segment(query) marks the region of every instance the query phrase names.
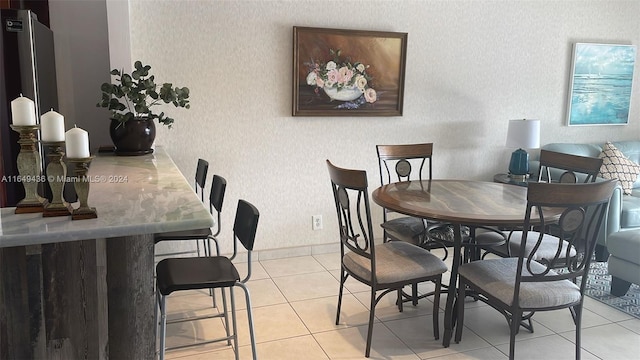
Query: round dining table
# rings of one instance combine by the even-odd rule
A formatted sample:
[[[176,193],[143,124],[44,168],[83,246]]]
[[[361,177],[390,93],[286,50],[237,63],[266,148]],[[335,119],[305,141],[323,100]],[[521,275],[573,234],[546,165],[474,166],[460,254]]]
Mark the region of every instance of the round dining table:
[[[527,188],[510,184],[480,181],[464,180],[424,180],[399,182],[384,185],[374,190],[371,196],[374,202],[387,209],[410,216],[450,223],[454,226],[454,254],[445,312],[443,346],[449,346],[455,323],[453,312],[456,295],[457,273],[462,260],[461,251],[462,245],[461,226],[495,226],[514,227],[523,225],[524,221],[527,202]],[[537,213],[533,212],[531,218],[532,223],[536,223]]]

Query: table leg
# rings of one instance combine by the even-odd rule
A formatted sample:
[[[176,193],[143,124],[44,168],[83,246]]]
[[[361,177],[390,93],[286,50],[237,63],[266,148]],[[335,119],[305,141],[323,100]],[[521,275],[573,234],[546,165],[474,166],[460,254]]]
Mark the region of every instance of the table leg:
[[[457,284],[458,268],[461,262],[461,250],[462,246],[461,225],[459,224],[454,224],[454,244],[453,263],[451,269],[450,268],[451,273],[448,291],[447,301],[445,311],[443,345],[445,347],[449,347],[455,325],[454,309],[457,290]]]
[[[107,239],[107,273],[109,328],[109,358],[114,359],[155,359],[155,343],[154,308],[155,304],[153,276],[154,272],[154,258],[153,235],[140,235]]]

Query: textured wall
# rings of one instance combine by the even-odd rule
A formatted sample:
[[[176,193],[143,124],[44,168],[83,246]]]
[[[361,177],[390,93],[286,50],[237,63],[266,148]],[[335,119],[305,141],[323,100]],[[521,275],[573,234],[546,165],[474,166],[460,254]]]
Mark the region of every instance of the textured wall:
[[[565,117],[573,42],[611,42],[637,45],[640,41],[640,2],[634,1],[190,1],[158,1],[130,0],[130,15],[132,58],[151,63],[159,80],[190,87],[192,109],[166,109],[178,119],[172,130],[160,129],[157,143],[165,146],[187,178],[192,178],[198,156],[210,160],[210,171],[226,177],[229,183],[223,222],[225,239],[229,237],[238,197],[254,203],[261,210],[258,249],[268,249],[337,242],[337,230],[325,159],[330,159],[339,166],[367,169],[372,191],[378,183],[375,144],[388,143],[434,142],[435,157],[434,172],[438,178],[491,179],[494,173],[506,171],[510,150],[504,147],[508,119],[525,118],[542,119],[542,142],[597,142],[640,138],[640,100],[637,78],[633,94],[630,126],[567,127]],[[409,33],[404,110],[403,117],[337,118],[291,117],[292,29],[293,25],[404,32]],[[324,215],[324,231],[311,231],[312,214]],[[374,214],[380,221],[382,211],[375,205]]]

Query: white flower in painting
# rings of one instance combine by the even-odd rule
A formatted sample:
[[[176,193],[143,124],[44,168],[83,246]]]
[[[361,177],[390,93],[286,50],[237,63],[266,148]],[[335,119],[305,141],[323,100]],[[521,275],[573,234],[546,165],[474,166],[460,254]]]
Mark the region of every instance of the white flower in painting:
[[[356,86],[362,91],[364,91],[367,84],[367,79],[362,75],[357,75],[355,81]]]
[[[356,67],[356,70],[360,72],[361,73],[363,73],[365,70],[365,65],[361,63],[358,63]]]
[[[331,71],[331,70],[335,70],[337,68],[337,64],[333,61],[328,61],[326,65],[326,70]]]
[[[313,86],[317,84],[317,76],[316,72],[310,72],[307,76],[306,81],[308,85]]]
[[[372,103],[376,101],[377,99],[377,95],[376,91],[372,88],[368,88],[364,93],[365,99],[368,103]]]

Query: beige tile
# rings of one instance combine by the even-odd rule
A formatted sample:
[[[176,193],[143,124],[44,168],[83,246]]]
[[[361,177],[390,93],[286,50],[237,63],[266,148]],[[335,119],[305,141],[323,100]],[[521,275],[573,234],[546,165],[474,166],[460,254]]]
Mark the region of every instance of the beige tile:
[[[291,338],[267,342],[258,344],[257,349],[257,354],[259,359],[268,360],[298,360],[302,359],[309,360],[324,360],[329,359],[317,342],[311,335],[308,335]]]
[[[629,359],[636,359],[640,358],[640,342],[636,333],[624,327],[617,324],[609,324],[590,328],[582,329],[581,341],[583,350],[585,350],[604,360]],[[571,342],[575,341],[575,331],[560,334]]]
[[[508,344],[509,340],[509,327],[505,318],[496,310],[488,306],[481,307],[465,308],[464,319],[464,326],[472,331],[493,345]],[[541,324],[536,322],[534,317],[533,325],[535,333],[532,333],[522,327],[516,337],[516,341],[538,337],[546,336],[552,334],[553,332]],[[462,335],[463,342],[465,337],[465,331]]]
[[[323,266],[311,256],[302,256],[296,257],[278,259],[261,261],[262,265],[266,271],[272,278],[284,276],[322,272],[325,270]]]
[[[632,316],[614,308],[587,296],[584,296],[584,308],[593,312],[613,322],[615,322],[632,319]]]
[[[337,295],[339,291],[339,281],[326,271],[312,273],[286,276],[274,278],[272,279],[289,302],[316,298]]]
[[[507,359],[508,357],[504,354],[493,347],[486,348],[464,352],[453,353],[448,355],[441,356],[433,358],[428,358],[434,360],[498,360]]]
[[[466,351],[491,347],[491,345],[479,337],[471,331],[467,330],[461,343],[456,344],[453,340],[448,348],[444,348],[442,344],[443,334],[443,314],[440,315],[440,336],[438,340],[434,338],[432,322],[433,319],[431,315],[414,317],[405,319],[389,321],[383,323],[414,352],[423,359],[453,354]]]
[[[384,321],[399,319],[432,314],[432,310],[433,304],[430,299],[421,299],[416,307],[409,303],[405,303],[403,306],[403,311],[399,312],[396,302],[397,298],[396,292],[391,293],[387,294],[377,303],[375,310],[375,315],[379,320]],[[362,292],[354,294],[359,301],[368,309],[370,305],[370,299],[371,297],[369,292]]]
[[[341,267],[340,254],[339,252],[335,253],[313,254],[314,259],[320,263],[326,270],[339,270]]]
[[[636,318],[632,318],[634,319],[619,322],[618,325],[622,326],[632,331],[637,334],[640,334],[640,319]]]
[[[194,321],[169,324],[167,325],[166,344],[167,348],[193,344],[204,341],[225,337],[226,334],[222,320],[218,318],[213,319],[199,320]],[[167,357],[179,357],[217,350],[230,348],[225,341],[221,342],[190,346],[186,348],[167,351]],[[202,315],[192,313],[188,315]]]
[[[569,309],[560,309],[561,310],[535,312],[534,320],[557,333],[575,330],[575,325],[571,313]],[[611,323],[610,321],[603,317],[583,308],[582,321],[582,329],[595,326],[603,325]]]
[[[345,291],[352,293],[363,292],[369,291],[370,286],[363,283],[357,280],[350,276],[346,279],[345,285]],[[341,275],[341,269],[331,270],[330,272],[333,276],[338,282],[339,285]]]
[[[367,332],[367,326],[355,327],[318,333],[313,335],[330,359],[365,359],[364,355],[365,351]],[[374,323],[370,359],[419,359],[419,357],[414,353],[381,323]]]
[[[254,325],[256,340],[259,343],[290,338],[298,336],[309,335],[310,333],[303,323],[289,304],[274,305],[261,307],[253,309]],[[240,340],[240,345],[242,346],[250,344],[250,338],[248,328],[247,312],[243,310],[237,311],[238,325],[238,329]]]
[[[283,304],[287,302],[286,298],[284,297],[275,284],[270,278],[265,279],[255,280],[251,280],[245,285],[248,287],[252,306],[254,308],[271,305],[279,304]],[[246,301],[244,291],[236,286],[234,292],[237,310],[246,309]],[[225,292],[228,300],[229,298],[229,291],[227,288]],[[221,304],[221,294],[218,298],[218,303]],[[221,309],[222,305],[219,306]]]
[[[291,305],[311,333],[315,333],[325,331],[368,324],[369,318],[369,312],[352,294],[344,294],[342,299],[340,321],[340,325],[335,324],[338,296],[333,296],[301,301],[291,302]]]
[[[554,334],[547,336],[531,339],[516,341],[515,348],[515,358],[524,360],[531,359],[575,359],[575,344],[559,335]],[[581,358],[585,360],[595,360],[599,358],[583,349],[581,352]],[[509,343],[501,345],[497,345],[496,348],[506,354],[509,354]]]

